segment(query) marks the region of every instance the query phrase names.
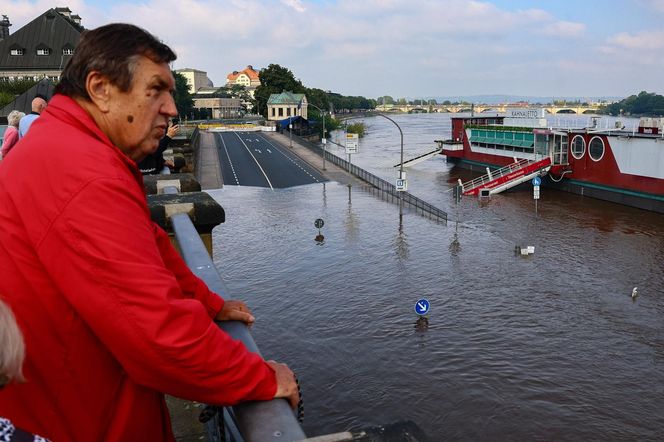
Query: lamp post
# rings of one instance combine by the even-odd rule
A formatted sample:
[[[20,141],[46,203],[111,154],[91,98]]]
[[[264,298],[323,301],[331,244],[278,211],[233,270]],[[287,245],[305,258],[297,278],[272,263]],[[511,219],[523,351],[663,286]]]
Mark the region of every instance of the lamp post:
[[[321,115],[323,122],[323,134],[321,142],[322,142],[323,146],[324,153],[323,154],[323,161],[322,170],[326,170],[325,162],[326,160],[326,153],[325,122],[325,112],[321,109],[312,103],[308,103],[317,109],[321,114]]]
[[[292,116],[289,116],[289,145],[292,150]]]

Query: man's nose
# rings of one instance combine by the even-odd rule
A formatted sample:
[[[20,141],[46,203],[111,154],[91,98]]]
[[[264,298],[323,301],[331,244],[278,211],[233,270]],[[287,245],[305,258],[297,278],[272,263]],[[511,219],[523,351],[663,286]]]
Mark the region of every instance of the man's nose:
[[[169,116],[170,117],[174,117],[178,115],[178,112],[173,97],[169,93],[165,104],[162,106],[161,113]]]

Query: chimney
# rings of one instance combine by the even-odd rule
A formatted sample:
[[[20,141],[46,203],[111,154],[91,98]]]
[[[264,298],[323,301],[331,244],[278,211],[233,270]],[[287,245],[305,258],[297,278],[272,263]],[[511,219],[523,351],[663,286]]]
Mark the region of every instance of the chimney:
[[[12,26],[7,16],[8,15],[2,15],[2,19],[0,22],[0,40],[6,38],[10,35],[9,31],[9,27]]]

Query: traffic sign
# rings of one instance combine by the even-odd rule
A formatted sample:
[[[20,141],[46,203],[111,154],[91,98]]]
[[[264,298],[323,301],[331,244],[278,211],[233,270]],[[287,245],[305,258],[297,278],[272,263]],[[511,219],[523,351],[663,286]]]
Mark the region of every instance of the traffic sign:
[[[539,185],[535,185],[533,188],[533,197],[536,201],[537,200],[540,198],[540,187]]]
[[[535,186],[539,187],[541,184],[541,178],[540,176],[536,176],[532,179],[532,183],[534,187]]]
[[[346,141],[345,148],[346,154],[354,154],[358,153],[359,143],[359,135],[357,134],[351,133],[347,133],[346,136]]]
[[[314,224],[316,228],[320,229],[321,228],[324,226],[324,222],[321,218],[317,218],[319,219],[316,219]]]
[[[416,313],[421,316],[425,315],[429,312],[430,306],[430,302],[426,299],[423,298],[419,300],[416,303],[414,308]]]
[[[396,191],[407,191],[407,180],[405,179],[397,179],[396,182]]]

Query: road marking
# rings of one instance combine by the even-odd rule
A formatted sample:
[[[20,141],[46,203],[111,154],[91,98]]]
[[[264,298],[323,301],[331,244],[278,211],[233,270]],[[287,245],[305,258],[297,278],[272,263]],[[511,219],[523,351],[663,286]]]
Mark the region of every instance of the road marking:
[[[236,174],[234,167],[227,149],[225,143],[223,139],[223,135],[224,134],[220,133],[218,134],[221,140],[228,159],[231,170],[238,186],[240,184]]]
[[[260,153],[258,154],[262,154],[262,151],[260,149],[254,148],[254,151]]]
[[[271,189],[274,190],[274,189],[267,175],[256,158],[246,144],[242,139],[239,134],[235,133],[246,149],[247,151],[252,157],[265,177]]]
[[[309,171],[302,167],[302,163],[307,164],[297,156],[298,161],[291,157],[287,155],[280,149],[264,136],[260,135],[261,138],[266,142],[271,145],[280,153],[284,156],[301,170],[309,176],[316,182],[320,182],[318,178],[311,174]]]

